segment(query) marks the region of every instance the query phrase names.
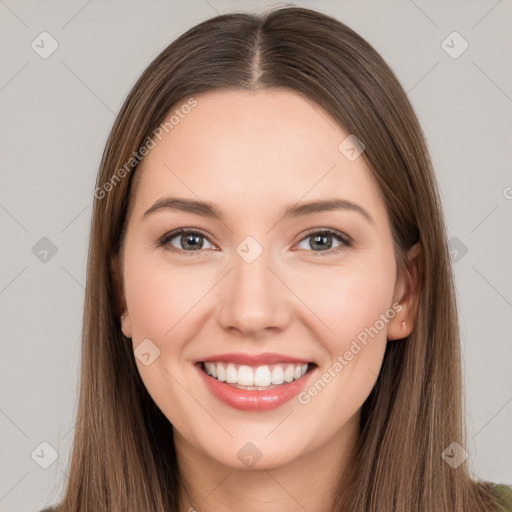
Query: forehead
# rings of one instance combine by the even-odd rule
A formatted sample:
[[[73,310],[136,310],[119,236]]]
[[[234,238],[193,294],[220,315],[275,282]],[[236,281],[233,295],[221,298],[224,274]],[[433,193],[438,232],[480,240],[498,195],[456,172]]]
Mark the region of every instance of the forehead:
[[[138,168],[137,203],[141,203],[140,208],[168,193],[216,202],[225,207],[244,208],[244,213],[261,215],[261,207],[296,201],[338,196],[362,202],[375,211],[384,207],[380,197],[380,192],[363,157],[350,162],[338,147],[349,135],[328,112],[310,99],[289,90],[256,91],[233,91],[219,90],[194,96],[197,103],[192,109],[180,109],[187,103],[187,99],[175,105],[166,117],[167,121],[174,112],[172,128],[162,134],[162,140],[155,139],[156,145],[145,157]]]
[[[167,139],[169,151],[180,147],[190,149],[194,147],[201,150],[184,152],[180,155],[188,161],[197,161],[207,156],[214,166],[219,159],[223,166],[230,163],[243,162],[245,170],[257,169],[261,172],[281,167],[282,171],[299,161],[305,164],[314,165],[323,163],[318,158],[328,156],[337,157],[340,138],[346,134],[328,112],[308,99],[294,92],[286,90],[254,91],[233,91],[219,90],[196,96],[197,105],[173,128]],[[180,109],[179,103],[173,110]]]

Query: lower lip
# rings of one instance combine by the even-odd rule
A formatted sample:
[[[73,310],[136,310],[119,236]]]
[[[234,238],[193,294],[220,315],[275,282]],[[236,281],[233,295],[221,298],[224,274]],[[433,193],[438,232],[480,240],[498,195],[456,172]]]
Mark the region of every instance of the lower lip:
[[[282,384],[268,390],[261,391],[253,390],[245,390],[233,387],[210,376],[202,369],[202,364],[197,364],[196,367],[210,390],[216,397],[224,403],[234,408],[245,411],[268,411],[279,407],[300,393],[305,386],[310,376],[315,370],[309,371],[299,379],[295,380],[290,383]]]

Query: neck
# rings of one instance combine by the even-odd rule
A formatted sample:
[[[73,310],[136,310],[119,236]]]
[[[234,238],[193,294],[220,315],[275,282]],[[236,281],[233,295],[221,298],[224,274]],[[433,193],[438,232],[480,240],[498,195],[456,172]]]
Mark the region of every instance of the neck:
[[[328,442],[280,467],[249,470],[229,467],[214,460],[198,450],[175,430],[175,442],[182,485],[180,504],[180,512],[191,512],[195,511],[208,512],[218,511],[229,512],[236,511],[259,512],[263,509],[267,512],[326,512],[332,510],[335,491],[348,468],[349,450],[357,443],[359,419],[356,415],[350,425],[345,425],[343,430],[330,438]]]

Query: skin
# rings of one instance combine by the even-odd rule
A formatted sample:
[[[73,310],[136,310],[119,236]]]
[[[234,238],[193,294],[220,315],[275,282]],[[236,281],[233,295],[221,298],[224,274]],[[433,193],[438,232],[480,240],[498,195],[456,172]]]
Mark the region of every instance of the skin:
[[[123,333],[132,340],[134,349],[147,338],[160,349],[160,355],[147,367],[137,359],[138,370],[152,398],[174,426],[178,463],[186,486],[181,509],[267,511],[330,510],[333,489],[346,466],[347,453],[359,435],[360,408],[376,382],[387,342],[399,343],[414,328],[415,282],[396,275],[390,222],[380,192],[362,156],[350,162],[337,148],[348,134],[320,107],[292,91],[214,91],[195,96],[199,104],[147,154],[138,170],[139,176],[121,256],[124,310]],[[318,365],[311,384],[350,348],[351,342],[398,301],[403,307],[306,406],[294,399],[268,412],[242,412],[215,399],[192,364],[210,355],[231,352],[250,353],[275,352],[303,358]],[[363,207],[373,219],[373,225],[358,212],[347,210],[315,213],[301,218],[281,219],[285,205],[335,197],[347,199]],[[168,195],[217,203],[225,218],[221,221],[182,211],[160,210],[142,219],[143,214],[160,198]],[[204,231],[203,249],[184,249],[178,234],[171,244],[179,253],[156,244],[164,234],[181,227]],[[312,236],[328,227],[354,239],[350,248],[330,237],[331,248],[314,249]],[[237,246],[250,234],[263,247],[263,253],[250,265],[236,253]],[[236,455],[247,442],[253,443],[262,454],[255,466],[248,469]],[[419,248],[415,246],[407,256],[414,265]]]

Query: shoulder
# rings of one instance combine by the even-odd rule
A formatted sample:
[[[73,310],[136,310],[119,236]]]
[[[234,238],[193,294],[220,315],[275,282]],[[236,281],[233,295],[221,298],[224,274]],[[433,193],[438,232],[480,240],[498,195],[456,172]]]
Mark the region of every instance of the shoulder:
[[[489,489],[495,500],[502,508],[502,510],[508,512],[512,512],[512,486],[504,484],[489,484]]]
[[[47,507],[40,511],[41,512],[58,512],[58,509],[54,507]]]

